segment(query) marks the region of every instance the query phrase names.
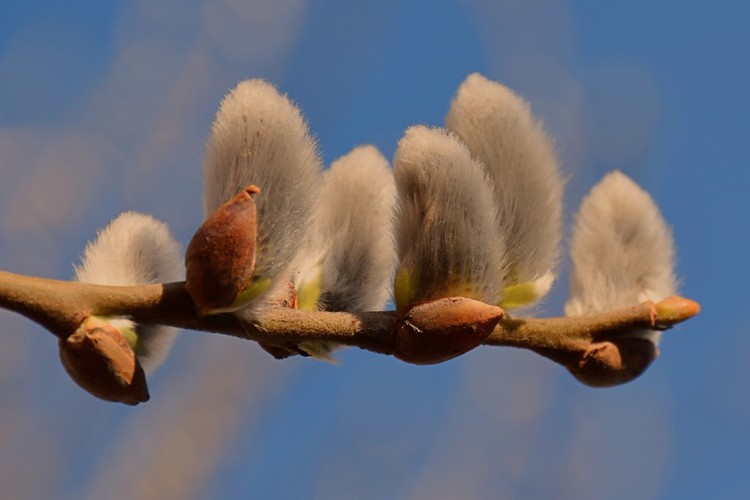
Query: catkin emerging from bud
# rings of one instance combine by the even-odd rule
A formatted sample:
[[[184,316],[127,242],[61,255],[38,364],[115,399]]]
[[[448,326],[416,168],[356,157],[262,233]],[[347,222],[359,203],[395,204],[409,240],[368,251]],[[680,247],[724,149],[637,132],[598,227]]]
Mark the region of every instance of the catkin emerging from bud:
[[[333,311],[358,311],[379,310],[384,307],[389,295],[388,289],[395,260],[395,247],[392,237],[393,225],[392,221],[395,202],[395,187],[392,173],[385,158],[374,146],[361,146],[335,161],[325,173],[325,183],[322,191],[319,235],[326,250],[322,263],[322,284],[321,309]]]
[[[221,101],[206,148],[204,163],[205,209],[208,215],[251,183],[259,187],[261,193],[254,197],[257,213],[256,279],[271,282],[266,297],[271,297],[285,288],[295,272],[300,252],[309,245],[321,182],[320,174],[321,162],[307,126],[298,108],[286,97],[265,81],[255,79],[241,82]]]
[[[120,215],[98,233],[96,239],[86,246],[80,265],[75,268],[77,281],[102,285],[132,285],[180,281],[184,274],[179,244],[173,239],[166,225],[147,215],[131,212],[127,212]],[[165,358],[178,333],[176,329],[159,325],[137,324],[126,318],[111,318],[111,323],[122,332],[130,331],[135,335],[131,339],[136,356],[146,373],[151,373]]]
[[[473,156],[482,162],[491,181],[496,207],[495,228],[504,242],[508,269],[501,305],[505,307],[517,307],[531,303],[546,294],[553,283],[560,250],[563,184],[552,142],[539,121],[532,115],[529,104],[505,86],[474,73],[468,76],[458,90],[445,121],[447,129],[453,132],[464,141]]]
[[[671,233],[654,202],[648,194],[621,172],[616,171],[609,174],[597,184],[583,201],[576,217],[571,244],[571,257],[573,261],[570,296],[565,308],[566,315],[584,315],[637,304],[649,300],[658,302],[676,293],[676,279],[674,273],[674,246]],[[654,342],[658,341],[659,333],[655,331],[647,334]]]
[[[395,153],[394,172],[398,194],[397,229],[397,245],[400,262],[396,275],[395,300],[399,310],[416,303],[445,297],[462,296],[493,304],[497,303],[505,272],[504,247],[495,228],[495,207],[487,178],[482,168],[456,136],[441,129],[432,129],[422,126],[408,128]]]

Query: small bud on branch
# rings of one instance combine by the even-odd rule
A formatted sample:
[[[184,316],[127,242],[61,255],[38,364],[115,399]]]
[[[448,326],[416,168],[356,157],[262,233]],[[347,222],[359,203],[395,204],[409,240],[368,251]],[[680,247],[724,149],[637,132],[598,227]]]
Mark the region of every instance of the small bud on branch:
[[[504,313],[501,308],[463,297],[454,297],[418,304],[410,308],[397,322],[394,355],[401,360],[415,364],[436,364],[459,356],[483,344],[497,325]]]
[[[103,400],[133,405],[150,400],[144,371],[122,334],[108,322],[92,317],[84,322],[79,329],[66,339],[59,339],[60,358],[65,370],[78,385],[93,395]]]
[[[186,268],[186,289],[202,314],[213,314],[237,310],[246,306],[252,299],[253,275],[255,268],[255,255],[257,231],[256,220],[256,211],[252,196],[260,192],[256,186],[250,185],[243,191],[222,205],[208,217],[195,233],[187,249],[185,258]]]

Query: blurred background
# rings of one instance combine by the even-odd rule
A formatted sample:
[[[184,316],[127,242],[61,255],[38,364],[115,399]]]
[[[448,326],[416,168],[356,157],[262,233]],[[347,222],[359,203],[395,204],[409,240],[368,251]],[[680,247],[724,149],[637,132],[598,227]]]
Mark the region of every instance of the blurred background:
[[[359,350],[343,351],[339,367],[302,358],[276,362],[250,342],[187,331],[180,337],[169,360],[150,381],[152,401],[134,408],[101,402],[75,386],[58,362],[55,338],[23,318],[0,310],[0,486],[5,499],[74,498],[447,498],[741,498],[750,491],[750,326],[744,294],[750,274],[747,199],[750,186],[749,3],[743,2],[616,2],[549,0],[383,0],[376,2],[281,0],[3,2],[0,6],[0,269],[68,280],[86,241],[119,212],[134,209],[164,219],[184,246],[201,220],[201,162],[204,141],[221,97],[242,78],[266,77],[299,104],[317,138],[327,164],[359,144],[373,143],[390,158],[404,129],[415,122],[441,126],[454,91],[467,74],[476,70],[524,95],[556,139],[568,185],[565,208],[569,219],[582,197],[608,170],[621,169],[652,193],[675,233],[683,295],[701,301],[703,314],[664,336],[661,357],[644,376],[625,386],[603,390],[581,386],[563,368],[526,351],[485,347],[439,366],[417,367]],[[542,308],[543,315],[561,315],[568,289],[566,260],[554,291]]]

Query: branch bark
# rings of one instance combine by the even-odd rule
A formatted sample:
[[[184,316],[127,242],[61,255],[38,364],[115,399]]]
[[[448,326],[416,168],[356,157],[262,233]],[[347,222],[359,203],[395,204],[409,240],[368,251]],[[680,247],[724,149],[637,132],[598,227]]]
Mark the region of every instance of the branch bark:
[[[201,317],[182,282],[133,286],[105,286],[33,277],[0,271],[0,307],[14,311],[40,324],[62,340],[66,339],[90,316],[128,316],[137,322],[161,324],[180,328],[228,335],[272,345],[280,345],[310,341],[329,341],[387,355],[394,354],[394,338],[399,316],[393,311],[347,313],[333,312],[306,312],[280,307],[270,308],[258,314],[254,321],[245,321],[230,313]],[[696,302],[673,296],[657,304],[646,302],[632,307],[588,316],[535,319],[501,319],[484,344],[529,349],[565,366],[581,381],[590,385],[614,385],[631,380],[642,373],[658,354],[652,343],[637,335],[644,330],[666,329],[697,314],[700,308]]]

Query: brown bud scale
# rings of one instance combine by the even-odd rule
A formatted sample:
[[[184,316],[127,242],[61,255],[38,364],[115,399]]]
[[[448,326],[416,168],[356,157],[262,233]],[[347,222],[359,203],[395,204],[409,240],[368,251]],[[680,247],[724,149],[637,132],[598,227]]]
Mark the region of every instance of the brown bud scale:
[[[607,341],[597,342],[590,345],[579,361],[568,366],[569,371],[581,382],[592,387],[609,387],[623,384],[632,380],[643,374],[653,361],[657,358],[659,353],[657,347],[649,340],[641,338],[631,337]]]
[[[257,228],[256,221],[256,208],[252,196],[260,191],[256,186],[250,185],[242,192],[220,207],[208,217],[195,233],[186,251],[186,289],[200,311],[204,313],[224,308],[232,304],[252,278],[255,268]]]
[[[125,339],[115,327],[103,321],[88,319],[79,329],[66,339],[59,342],[60,357],[65,370],[78,385],[93,395],[103,400],[133,405],[150,400],[144,372],[135,355]]]
[[[505,313],[501,308],[463,297],[452,297],[418,304],[410,308],[397,323],[395,339],[395,356],[404,361],[415,364],[436,364],[457,357],[483,344]]]

